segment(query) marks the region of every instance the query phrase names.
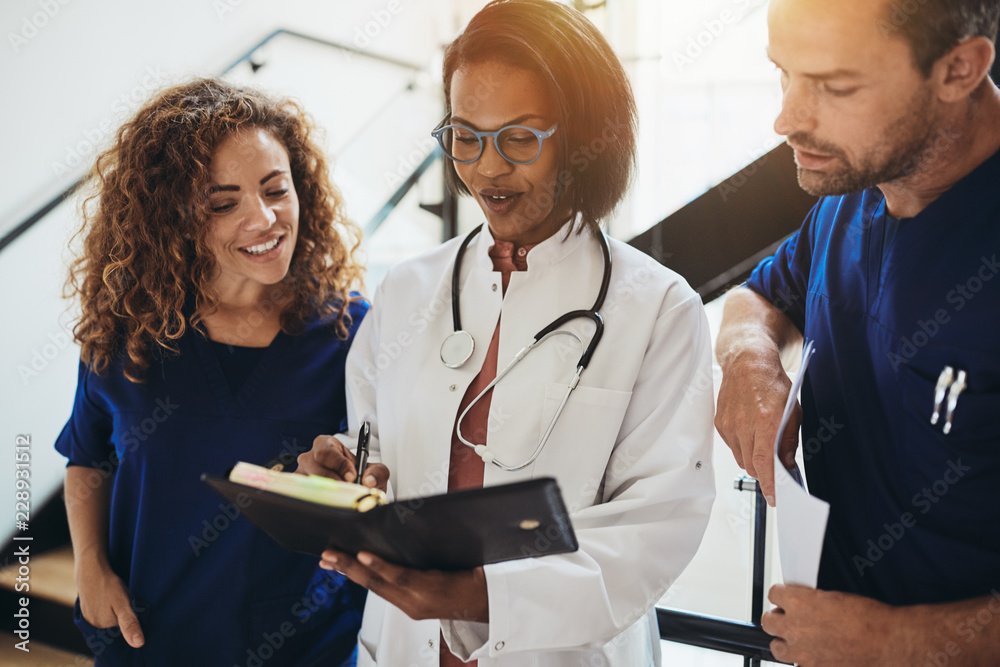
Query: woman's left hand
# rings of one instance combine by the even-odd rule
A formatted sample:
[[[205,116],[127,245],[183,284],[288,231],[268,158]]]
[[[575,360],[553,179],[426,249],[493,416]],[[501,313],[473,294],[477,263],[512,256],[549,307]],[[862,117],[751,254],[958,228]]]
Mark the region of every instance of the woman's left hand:
[[[487,585],[483,568],[454,572],[412,569],[392,564],[367,552],[361,552],[355,557],[339,551],[325,550],[319,565],[325,569],[338,571],[397,607],[414,620],[441,619],[488,622],[489,616]]]

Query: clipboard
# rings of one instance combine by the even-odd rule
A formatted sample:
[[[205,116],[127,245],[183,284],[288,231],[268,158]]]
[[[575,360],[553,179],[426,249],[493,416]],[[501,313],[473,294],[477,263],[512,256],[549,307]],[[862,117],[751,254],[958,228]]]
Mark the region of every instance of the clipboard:
[[[351,554],[367,551],[391,562],[416,569],[463,570],[498,562],[572,552],[578,550],[578,543],[558,486],[554,478],[543,478],[440,495],[396,501],[364,512],[322,505],[247,486],[216,475],[204,474],[200,478],[222,497],[235,504],[243,515],[285,548],[319,557],[323,549],[332,548]]]

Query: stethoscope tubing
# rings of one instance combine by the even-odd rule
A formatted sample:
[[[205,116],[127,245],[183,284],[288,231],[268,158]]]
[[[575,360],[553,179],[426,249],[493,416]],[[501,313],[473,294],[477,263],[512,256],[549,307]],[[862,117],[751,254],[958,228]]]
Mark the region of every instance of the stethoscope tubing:
[[[469,403],[459,416],[456,426],[456,435],[462,443],[474,449],[485,463],[491,463],[506,471],[520,470],[532,464],[540,454],[550,435],[570,396],[578,385],[583,372],[589,364],[604,333],[604,321],[599,312],[605,301],[611,279],[611,260],[609,244],[602,231],[598,233],[604,261],[604,267],[600,291],[591,310],[576,310],[563,314],[537,333],[531,343],[521,349],[496,377]],[[533,349],[549,338],[556,335],[571,335],[582,345],[583,340],[573,332],[560,330],[566,323],[579,318],[587,318],[594,322],[596,328],[594,334],[577,364],[576,372],[567,389],[545,432],[529,459],[517,466],[509,466],[496,459],[485,445],[471,443],[461,434],[461,423],[471,409],[475,405]],[[462,330],[458,295],[461,265],[465,252],[473,237],[483,229],[481,224],[466,236],[457,252],[452,279],[452,310],[454,331],[449,337],[465,334],[471,341],[471,336]],[[468,357],[457,363],[448,363],[442,351],[442,361],[451,368],[457,368],[464,364]],[[468,354],[470,358],[475,345],[473,340]]]

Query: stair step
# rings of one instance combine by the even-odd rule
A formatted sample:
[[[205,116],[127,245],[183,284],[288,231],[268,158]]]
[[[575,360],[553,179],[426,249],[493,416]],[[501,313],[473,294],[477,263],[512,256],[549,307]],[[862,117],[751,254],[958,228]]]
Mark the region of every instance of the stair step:
[[[73,608],[77,594],[74,575],[74,564],[72,548],[68,545],[37,554],[32,554],[30,558],[30,598],[42,598]],[[14,592],[18,569],[16,560],[12,559],[13,563],[0,571],[0,587]],[[9,663],[0,662],[5,665]]]
[[[31,651],[25,652],[15,648],[15,644],[21,640],[8,632],[0,632],[0,665],[7,667],[93,667],[93,658],[59,649],[40,643],[32,638],[28,645]]]

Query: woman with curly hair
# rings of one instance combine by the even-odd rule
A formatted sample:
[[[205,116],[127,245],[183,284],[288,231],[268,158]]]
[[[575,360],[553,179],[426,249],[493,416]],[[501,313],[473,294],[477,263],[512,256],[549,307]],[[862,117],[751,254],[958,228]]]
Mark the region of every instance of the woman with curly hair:
[[[346,428],[345,356],[368,304],[350,288],[360,283],[362,270],[354,258],[361,231],[345,217],[340,195],[328,179],[327,164],[313,137],[315,129],[298,104],[205,78],[160,92],[117,132],[113,145],[97,158],[83,206],[83,251],[71,268],[68,284],[83,311],[73,333],[82,350],[74,410],[55,447],[69,459],[65,486],[79,597],[74,617],[101,665],[256,664],[277,656],[276,664],[338,664],[351,656],[364,599],[359,587],[316,568],[315,558],[286,552],[238,515],[247,503],[222,503],[200,480],[201,472],[221,472],[239,460],[265,465],[290,464],[319,434]]]

